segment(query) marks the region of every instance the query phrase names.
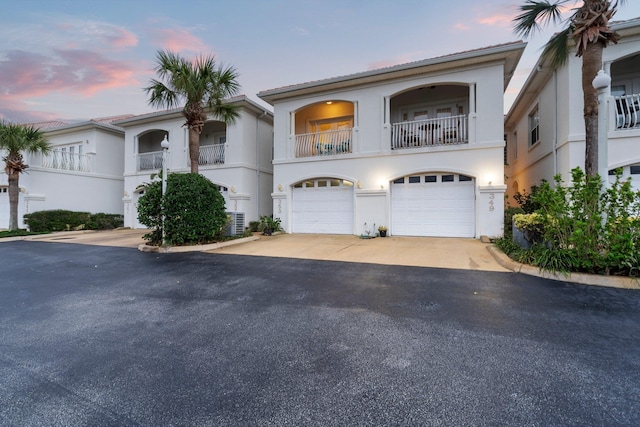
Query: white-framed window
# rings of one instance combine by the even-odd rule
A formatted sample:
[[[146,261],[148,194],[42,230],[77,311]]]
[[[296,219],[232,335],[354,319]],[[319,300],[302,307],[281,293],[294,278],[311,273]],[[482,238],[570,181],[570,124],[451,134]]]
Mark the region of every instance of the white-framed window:
[[[353,128],[353,116],[345,116],[341,117],[332,118],[324,119],[312,120],[309,122],[310,130],[313,133],[330,131],[337,130],[349,129]]]
[[[503,159],[504,165],[508,165],[508,146],[509,146],[508,142],[508,138],[507,134],[504,134],[503,136],[504,142],[503,155]]]
[[[529,146],[532,146],[540,141],[539,130],[539,110],[537,105],[531,113],[530,113],[528,118],[529,124]]]
[[[513,137],[513,141],[512,148],[511,153],[512,151],[512,161],[513,161],[517,160],[518,156],[518,136],[517,132],[514,132]]]

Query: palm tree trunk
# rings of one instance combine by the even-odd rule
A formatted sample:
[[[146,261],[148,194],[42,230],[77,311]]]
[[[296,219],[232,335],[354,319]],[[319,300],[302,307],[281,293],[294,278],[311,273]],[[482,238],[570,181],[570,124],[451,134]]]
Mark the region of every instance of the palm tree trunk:
[[[189,147],[190,165],[191,173],[199,173],[199,143],[200,135],[197,129],[193,126],[189,126]]]
[[[598,91],[593,87],[592,82],[598,72],[602,67],[602,58],[604,46],[601,42],[588,43],[582,59],[582,84],[584,101],[585,141],[585,172],[587,176],[595,176],[598,172]],[[607,177],[601,177],[603,180]]]
[[[8,174],[8,189],[9,195],[10,213],[9,231],[18,230],[18,213],[19,191],[19,171],[13,171]]]

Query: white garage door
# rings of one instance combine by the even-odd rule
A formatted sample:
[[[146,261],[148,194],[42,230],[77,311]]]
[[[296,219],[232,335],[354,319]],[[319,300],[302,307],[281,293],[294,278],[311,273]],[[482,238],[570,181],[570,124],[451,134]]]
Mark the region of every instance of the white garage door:
[[[292,232],[297,233],[344,234],[353,234],[353,183],[339,179],[324,178],[324,179],[309,180],[296,184],[293,189],[292,202]]]
[[[407,176],[393,181],[391,187],[391,200],[392,210],[391,231],[392,235],[417,236],[454,237],[475,237],[475,185],[473,179],[467,176],[454,174],[438,173]]]

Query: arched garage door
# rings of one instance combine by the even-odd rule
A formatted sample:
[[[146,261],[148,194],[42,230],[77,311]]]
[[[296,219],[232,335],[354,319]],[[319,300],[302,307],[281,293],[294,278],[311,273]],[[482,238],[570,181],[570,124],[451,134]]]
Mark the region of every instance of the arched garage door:
[[[345,234],[353,234],[353,201],[354,195],[352,182],[340,179],[322,178],[321,179],[309,180],[294,185],[292,193],[292,233]]]
[[[475,237],[475,186],[473,178],[464,175],[441,173],[432,173],[407,176],[393,181],[391,185],[391,230],[392,235],[417,236],[452,237]]]

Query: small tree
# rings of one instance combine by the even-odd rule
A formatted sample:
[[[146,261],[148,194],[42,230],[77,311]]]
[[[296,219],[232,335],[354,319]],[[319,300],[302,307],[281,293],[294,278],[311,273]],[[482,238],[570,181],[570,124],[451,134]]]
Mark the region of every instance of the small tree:
[[[568,60],[570,39],[576,42],[576,56],[582,57],[582,81],[585,129],[585,171],[588,176],[596,176],[598,167],[598,93],[591,83],[602,66],[603,49],[610,43],[616,43],[620,37],[610,26],[610,21],[616,12],[619,4],[624,5],[627,0],[618,0],[613,3],[608,0],[527,0],[520,8],[521,14],[514,19],[516,33],[527,37],[542,25],[561,22],[561,6],[568,4],[582,4],[570,17],[565,29],[555,34],[545,46],[542,56],[550,61],[553,68],[561,67]]]
[[[164,212],[165,239],[168,244],[176,245],[202,244],[218,240],[222,236],[227,220],[224,198],[220,192],[218,187],[206,178],[198,174],[169,174],[167,178],[167,189],[164,199],[161,194],[161,183],[156,181],[146,186],[145,191],[138,204],[138,220],[143,224],[153,229],[150,233],[144,236],[151,244],[160,244],[162,240],[162,216]]]
[[[19,181],[19,175],[25,171],[29,166],[23,161],[23,152],[34,153],[47,153],[50,149],[48,142],[39,129],[32,126],[0,122],[0,149],[6,150],[7,154],[2,159],[5,163],[5,172],[8,176],[9,197],[10,207],[10,215],[9,230],[16,230],[18,226]]]
[[[174,108],[183,105],[183,114],[186,120],[185,125],[189,130],[189,150],[191,173],[198,173],[199,159],[199,137],[201,133],[209,112],[218,119],[228,124],[233,122],[238,115],[236,106],[224,102],[224,100],[237,94],[240,86],[237,80],[238,74],[233,67],[217,66],[213,56],[199,57],[193,63],[169,51],[158,51],[157,56],[157,63],[156,72],[162,81],[152,79],[150,85],[144,89],[149,95],[149,104],[158,107]]]

